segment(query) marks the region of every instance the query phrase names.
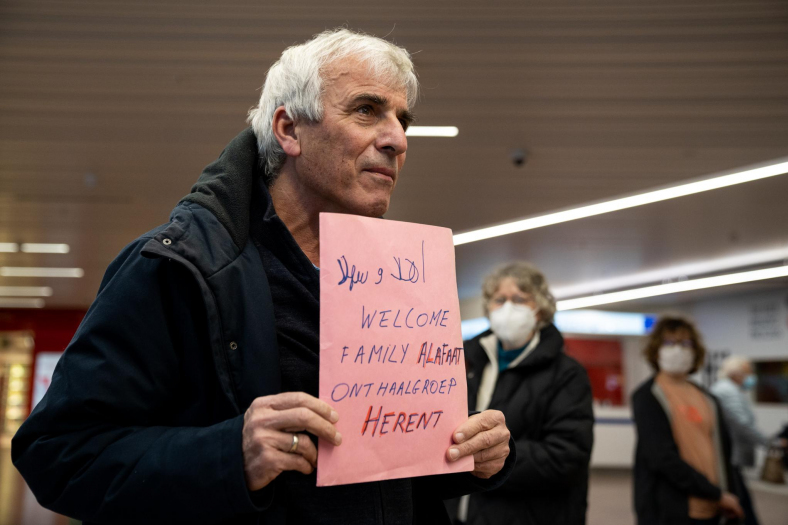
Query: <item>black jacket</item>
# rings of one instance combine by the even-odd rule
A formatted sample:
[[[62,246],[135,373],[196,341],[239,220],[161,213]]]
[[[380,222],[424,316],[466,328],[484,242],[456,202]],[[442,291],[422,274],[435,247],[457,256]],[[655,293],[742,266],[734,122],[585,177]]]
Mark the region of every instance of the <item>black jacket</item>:
[[[531,524],[572,525],[585,523],[590,455],[593,442],[593,426],[592,393],[586,372],[580,364],[565,354],[563,338],[554,325],[550,324],[540,330],[540,342],[523,361],[499,374],[489,408],[503,411],[515,444],[518,462],[508,480],[499,488],[488,492],[470,495],[467,524]],[[492,336],[488,331],[465,343],[469,401],[469,407],[475,408],[483,370],[490,361],[479,340]]]
[[[688,503],[689,496],[718,501],[723,491],[682,459],[675,441],[668,415],[663,407],[663,402],[658,399],[660,389],[655,388],[655,380],[651,377],[632,394],[632,411],[637,431],[637,440],[634,470],[634,502],[638,525],[681,525],[690,523]],[[733,473],[730,462],[731,452],[731,441],[722,417],[722,412],[716,398],[698,386],[710,401],[716,413],[716,435],[718,439],[718,460],[724,465],[724,485],[727,491],[738,494],[739,490],[737,478]]]
[[[15,436],[12,443],[12,459],[40,502],[52,510],[93,523],[285,523],[287,513],[277,501],[277,481],[255,494],[247,490],[244,477],[241,438],[244,412],[256,397],[280,393],[280,370],[272,297],[258,249],[249,240],[250,212],[260,195],[252,190],[255,180],[262,175],[254,134],[248,128],[231,142],[217,161],[207,167],[189,195],[172,211],[170,222],[140,237],[124,249],[107,270],[97,296],[55,370],[50,389]],[[506,477],[505,471],[487,482],[465,474],[413,479],[413,510],[418,522],[437,523],[448,521],[440,499],[493,486]]]

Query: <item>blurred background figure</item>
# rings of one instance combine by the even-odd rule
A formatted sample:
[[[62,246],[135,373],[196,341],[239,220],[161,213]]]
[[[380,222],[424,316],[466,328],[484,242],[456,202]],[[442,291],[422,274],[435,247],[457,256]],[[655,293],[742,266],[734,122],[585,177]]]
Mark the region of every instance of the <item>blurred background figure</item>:
[[[689,374],[696,372],[705,360],[705,349],[694,326],[685,319],[664,316],[653,328],[645,349],[645,357],[656,374],[635,391],[632,398],[632,411],[637,431],[637,441],[633,479],[635,507],[638,525],[665,524],[719,524],[723,516],[730,518],[743,518],[743,512],[736,495],[738,482],[730,461],[731,440],[717,403],[712,395],[688,379]]]
[[[469,408],[478,410],[493,409],[502,410],[516,444],[517,462],[515,470],[501,489],[461,498],[456,518],[459,523],[553,524],[570,525],[586,523],[589,463],[593,440],[592,392],[586,371],[580,364],[564,353],[564,339],[552,323],[555,310],[555,301],[541,272],[528,262],[513,262],[499,268],[485,278],[482,289],[486,312],[492,328],[465,343]]]
[[[746,515],[746,525],[757,525],[758,521],[740,469],[755,466],[755,448],[759,445],[767,447],[772,440],[757,429],[755,415],[752,408],[750,399],[746,392],[754,388],[757,380],[750,361],[744,357],[730,356],[723,361],[719,373],[719,378],[710,391],[716,396],[723,410],[724,417],[732,438],[732,463],[740,484],[741,503]]]

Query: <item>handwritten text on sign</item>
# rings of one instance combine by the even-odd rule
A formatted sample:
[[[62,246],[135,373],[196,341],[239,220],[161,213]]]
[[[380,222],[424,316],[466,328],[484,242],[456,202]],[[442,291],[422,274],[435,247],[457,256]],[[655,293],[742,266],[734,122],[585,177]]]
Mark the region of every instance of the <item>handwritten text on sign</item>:
[[[320,321],[320,396],[341,414],[337,426],[344,439],[339,447],[319,441],[317,485],[324,486],[473,470],[472,457],[448,464],[445,458],[453,430],[467,419],[466,382],[451,230],[443,228],[345,215],[323,213],[320,217],[321,302]]]

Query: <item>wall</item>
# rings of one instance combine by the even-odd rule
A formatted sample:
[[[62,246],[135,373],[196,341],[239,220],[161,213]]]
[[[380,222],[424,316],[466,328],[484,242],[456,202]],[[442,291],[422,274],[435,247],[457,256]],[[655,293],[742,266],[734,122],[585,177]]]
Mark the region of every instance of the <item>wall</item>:
[[[35,343],[35,352],[47,351],[52,352],[62,352],[69,343],[86,312],[84,309],[0,309],[0,331],[32,331]]]
[[[788,288],[744,294],[695,303],[689,309],[702,334],[707,347],[710,351],[727,351],[731,353],[745,356],[753,360],[788,360]],[[758,427],[765,433],[775,433],[788,423],[788,404],[755,404],[755,411]]]
[[[31,332],[34,342],[32,361],[35,368],[36,356],[41,352],[55,353],[64,351],[74,334],[86,312],[82,309],[0,309],[0,331],[27,331]],[[28,391],[32,393],[34,389],[35,371],[30,374],[30,387]],[[32,402],[32,395],[28,403],[28,409]]]

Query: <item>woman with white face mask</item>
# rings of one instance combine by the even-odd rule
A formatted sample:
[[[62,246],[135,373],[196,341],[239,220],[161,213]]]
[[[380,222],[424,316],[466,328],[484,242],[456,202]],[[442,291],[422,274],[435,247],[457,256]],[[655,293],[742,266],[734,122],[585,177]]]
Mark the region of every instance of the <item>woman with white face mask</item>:
[[[731,441],[719,406],[714,397],[689,379],[689,375],[697,371],[704,361],[705,351],[695,327],[682,318],[664,317],[653,327],[645,351],[645,357],[656,374],[636,390],[632,398],[632,410],[638,435],[634,471],[634,496],[638,525],[721,524],[723,519],[741,519],[743,513],[737,497],[739,481],[731,466]]]
[[[457,507],[457,521],[471,524],[487,523],[584,525],[587,504],[588,468],[593,439],[592,393],[584,367],[565,354],[563,338],[552,322],[556,306],[544,277],[534,266],[524,262],[514,262],[495,270],[483,283],[483,298],[491,329],[464,344],[468,382],[469,408],[477,410],[495,409],[503,412],[515,444],[516,468],[501,489],[470,495],[450,504],[450,513]]]

